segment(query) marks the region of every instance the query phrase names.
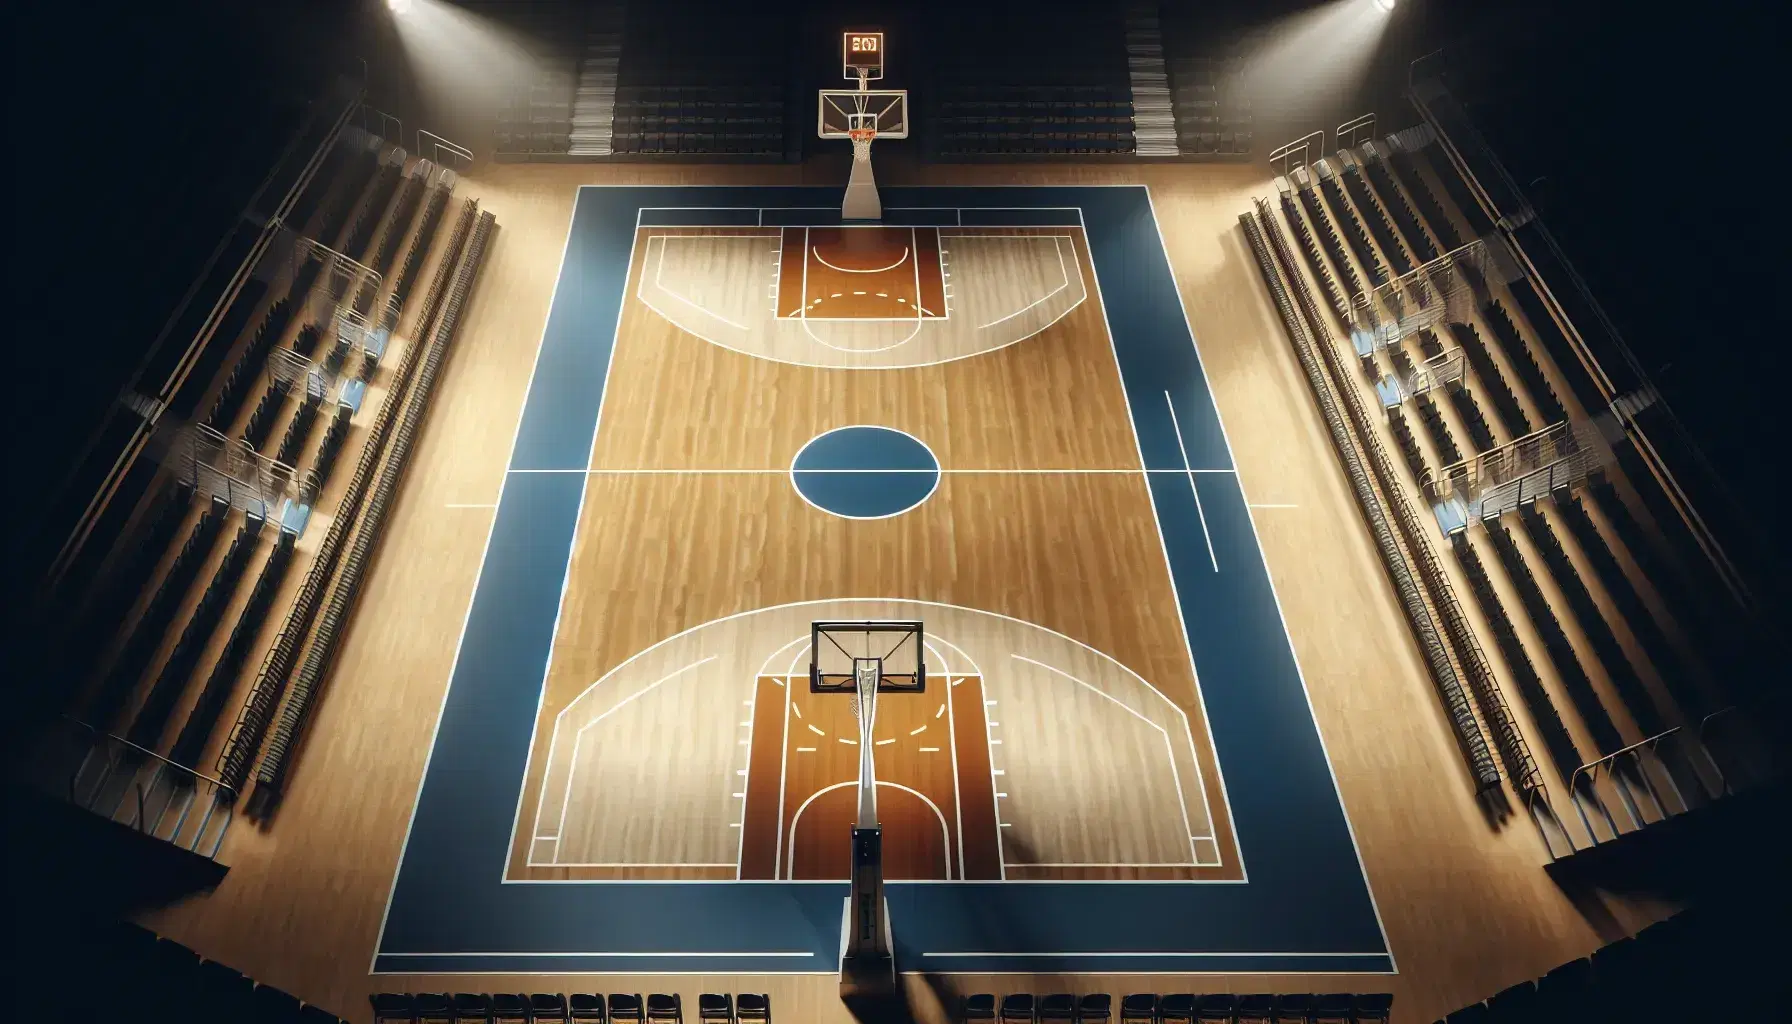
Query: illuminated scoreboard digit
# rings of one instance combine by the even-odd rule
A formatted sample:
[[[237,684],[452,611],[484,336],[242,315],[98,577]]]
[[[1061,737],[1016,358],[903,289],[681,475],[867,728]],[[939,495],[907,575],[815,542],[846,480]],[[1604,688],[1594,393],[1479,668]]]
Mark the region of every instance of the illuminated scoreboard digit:
[[[884,32],[845,32],[844,37],[844,62],[849,75],[855,73],[857,69],[863,68],[875,71],[882,69],[884,62]]]

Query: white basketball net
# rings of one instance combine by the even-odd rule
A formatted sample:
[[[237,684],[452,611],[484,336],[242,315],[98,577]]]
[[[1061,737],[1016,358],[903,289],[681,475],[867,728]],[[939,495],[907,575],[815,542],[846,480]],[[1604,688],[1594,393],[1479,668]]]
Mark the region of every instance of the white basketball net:
[[[875,128],[851,129],[850,136],[853,147],[855,161],[868,161],[870,157],[870,152],[876,133]]]

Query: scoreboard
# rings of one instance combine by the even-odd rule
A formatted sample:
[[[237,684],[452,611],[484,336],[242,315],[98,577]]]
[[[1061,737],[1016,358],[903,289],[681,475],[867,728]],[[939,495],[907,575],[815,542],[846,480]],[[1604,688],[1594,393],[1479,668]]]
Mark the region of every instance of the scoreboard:
[[[885,34],[880,31],[847,31],[843,35],[844,76],[849,79],[860,78],[862,73],[864,78],[881,78],[884,64]]]

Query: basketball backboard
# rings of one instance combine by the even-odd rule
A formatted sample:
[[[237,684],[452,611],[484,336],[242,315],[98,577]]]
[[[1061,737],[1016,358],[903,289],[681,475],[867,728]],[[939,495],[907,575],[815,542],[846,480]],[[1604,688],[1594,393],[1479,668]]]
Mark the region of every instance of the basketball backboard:
[[[873,620],[869,621],[817,621],[812,623],[810,676],[811,692],[855,692],[855,674],[858,666],[875,660],[880,692],[924,692],[923,627],[920,621]]]
[[[818,137],[825,139],[844,139],[854,128],[875,128],[878,138],[901,139],[908,137],[907,90],[871,90],[831,89],[820,91],[818,122]]]

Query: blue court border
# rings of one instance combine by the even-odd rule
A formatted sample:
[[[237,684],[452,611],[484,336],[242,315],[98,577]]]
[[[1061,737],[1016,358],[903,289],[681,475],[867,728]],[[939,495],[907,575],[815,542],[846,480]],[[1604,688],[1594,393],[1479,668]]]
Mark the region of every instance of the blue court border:
[[[887,223],[1084,226],[1191,653],[1194,657],[1248,882],[1029,882],[891,883],[887,888],[900,970],[929,972],[1154,973],[1388,973],[1394,966],[1175,284],[1148,193],[1143,186],[884,188]],[[549,317],[374,957],[374,973],[834,973],[845,883],[757,882],[509,882],[503,876],[610,364],[637,226],[838,224],[839,189],[810,187],[586,186],[579,190]]]

